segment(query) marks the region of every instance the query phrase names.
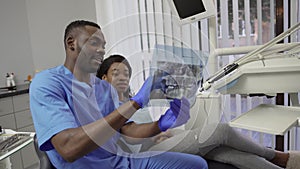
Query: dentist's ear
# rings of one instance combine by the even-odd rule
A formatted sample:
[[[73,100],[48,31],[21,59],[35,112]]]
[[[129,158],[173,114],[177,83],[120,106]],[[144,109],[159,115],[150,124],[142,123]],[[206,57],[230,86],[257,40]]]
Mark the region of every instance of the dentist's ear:
[[[71,36],[69,36],[66,40],[67,47],[72,51],[75,51],[75,49],[74,45],[75,41],[73,37]]]
[[[107,77],[108,76],[104,75],[100,78],[103,80],[107,80]]]

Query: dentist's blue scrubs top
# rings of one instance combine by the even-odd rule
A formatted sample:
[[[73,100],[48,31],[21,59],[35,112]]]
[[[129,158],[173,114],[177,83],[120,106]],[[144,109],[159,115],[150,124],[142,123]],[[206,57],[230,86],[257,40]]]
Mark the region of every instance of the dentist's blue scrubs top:
[[[126,169],[130,168],[139,169],[143,168],[168,169],[207,169],[207,164],[204,159],[199,156],[173,152],[157,152],[151,151],[143,153],[135,153],[129,154],[124,152],[118,147],[116,143],[120,136],[118,132],[101,147],[82,157],[71,163],[66,162],[57,152],[54,148],[50,140],[54,135],[66,129],[72,128],[76,128],[100,119],[104,117],[116,109],[119,105],[119,101],[116,90],[107,82],[99,79],[92,75],[90,81],[91,86],[85,83],[78,81],[68,69],[63,66],[59,66],[54,68],[46,70],[37,74],[30,85],[30,106],[40,149],[47,152],[52,164],[59,169]]]
[[[38,140],[39,145],[41,150],[46,151],[51,161],[57,168],[70,169],[86,169],[101,168],[105,169],[114,168],[120,168],[117,166],[128,166],[128,159],[115,155],[119,153],[123,153],[116,143],[119,137],[119,133],[113,137],[103,146],[79,159],[72,163],[66,162],[56,151],[50,141],[51,137],[65,129],[74,128],[90,123],[102,118],[116,109],[119,104],[118,97],[116,92],[109,83],[94,76],[91,76],[91,86],[85,83],[78,81],[68,69],[62,65],[48,70],[43,71],[37,74],[30,85],[30,106]]]

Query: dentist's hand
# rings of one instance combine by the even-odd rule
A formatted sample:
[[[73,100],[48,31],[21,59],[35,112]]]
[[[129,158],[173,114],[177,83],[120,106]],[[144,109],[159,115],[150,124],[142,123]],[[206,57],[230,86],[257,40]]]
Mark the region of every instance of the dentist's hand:
[[[190,104],[188,100],[184,97],[180,100],[175,98],[170,104],[170,108],[168,109],[164,115],[162,115],[158,121],[158,125],[161,131],[165,131],[170,128],[174,128],[182,125],[186,123],[190,118]]]
[[[161,78],[155,78],[155,80],[153,76],[149,76],[144,83],[141,88],[136,95],[129,99],[134,101],[141,107],[139,108],[143,108],[149,102],[150,96],[151,91],[155,89],[162,89],[164,92],[165,88],[165,83],[163,83],[163,79]]]

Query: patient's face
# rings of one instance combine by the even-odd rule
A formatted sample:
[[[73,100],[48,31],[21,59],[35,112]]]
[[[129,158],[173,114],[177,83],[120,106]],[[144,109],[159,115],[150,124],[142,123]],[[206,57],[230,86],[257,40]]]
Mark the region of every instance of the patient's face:
[[[130,78],[129,71],[128,67],[125,64],[121,63],[113,63],[108,70],[107,75],[104,75],[103,79],[106,80],[114,86],[118,92],[118,93],[122,93],[126,92],[129,87],[129,82]]]

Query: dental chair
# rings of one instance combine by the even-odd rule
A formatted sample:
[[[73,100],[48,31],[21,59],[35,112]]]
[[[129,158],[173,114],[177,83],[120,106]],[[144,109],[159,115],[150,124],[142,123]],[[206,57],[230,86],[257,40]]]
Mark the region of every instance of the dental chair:
[[[189,130],[192,129],[199,127],[203,127],[203,124],[208,123],[218,123],[220,120],[221,115],[214,112],[218,112],[218,107],[215,105],[221,105],[220,102],[219,97],[220,96],[211,94],[208,96],[197,96],[196,100],[191,109],[191,116],[190,121],[186,124],[185,125],[185,129]],[[149,115],[149,112],[164,112],[163,109],[157,108],[158,109],[147,110],[147,108],[140,110],[131,117],[131,121],[132,120],[138,123],[146,123],[151,122],[156,118]],[[238,168],[230,164],[228,164],[212,160],[206,159],[205,160],[207,161],[209,169],[238,169]],[[118,143],[119,145],[124,151],[132,153],[136,146],[135,145],[133,146],[128,143],[123,139],[119,139],[121,140]],[[160,107],[169,104],[162,100],[150,100],[150,105],[154,105]],[[140,150],[148,150],[147,145],[144,149],[142,144],[142,146]],[[204,110],[203,107],[208,108],[209,108],[209,111]],[[139,153],[139,147],[137,150]]]
[[[211,169],[239,169],[234,166],[230,164],[223,163],[211,160],[207,160],[206,158],[206,160],[208,164],[208,168]]]
[[[52,164],[49,159],[46,153],[47,152],[42,151],[39,149],[36,135],[34,137],[34,144],[35,150],[39,159],[40,165],[40,169],[56,169]]]
[[[207,124],[218,124],[221,120],[222,115],[220,111],[222,109],[219,107],[221,104],[221,102],[219,94],[207,93],[202,93],[197,95],[195,102],[192,106],[190,112],[191,117],[187,124],[185,124],[185,130],[189,130],[197,128],[202,128]],[[206,159],[209,169],[238,169],[238,168],[230,164],[220,162],[212,160]]]
[[[210,169],[238,169],[238,168],[230,164],[228,164],[212,160],[204,159],[207,161],[208,167]],[[123,150],[127,152],[132,153],[132,149],[128,143],[125,143],[127,142],[123,139],[120,139],[118,142],[118,144]]]

